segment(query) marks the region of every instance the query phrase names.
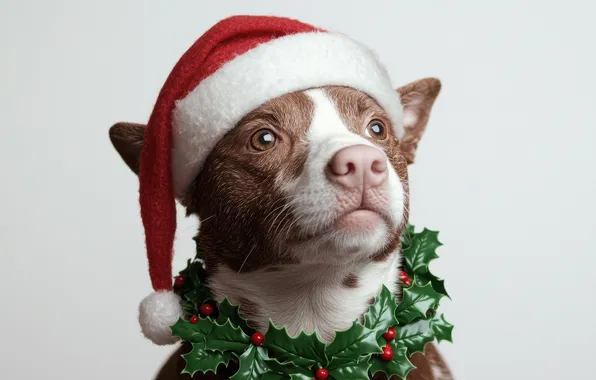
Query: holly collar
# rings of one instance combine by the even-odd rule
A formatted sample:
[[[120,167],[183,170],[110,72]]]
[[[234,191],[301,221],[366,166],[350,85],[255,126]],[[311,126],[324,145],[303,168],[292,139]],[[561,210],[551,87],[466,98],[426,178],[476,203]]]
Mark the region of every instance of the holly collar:
[[[174,291],[181,296],[184,315],[172,328],[173,335],[192,344],[192,350],[183,356],[186,362],[183,372],[192,376],[197,372],[217,371],[218,366],[235,364],[239,367],[231,380],[287,380],[334,379],[369,380],[378,372],[384,372],[388,378],[395,375],[405,379],[414,366],[408,359],[414,352],[424,352],[425,344],[434,341],[451,340],[453,326],[436,313],[441,297],[448,296],[443,281],[432,274],[429,269],[429,263],[438,257],[435,251],[441,244],[438,239],[438,232],[426,229],[415,233],[414,226],[409,225],[402,235],[402,251],[404,259],[404,269],[398,277],[403,284],[403,296],[401,302],[384,286],[369,309],[364,315],[363,324],[356,320],[348,330],[336,332],[335,340],[329,344],[321,342],[315,333],[290,337],[285,328],[278,328],[271,321],[266,335],[251,329],[239,312],[239,307],[230,303],[227,298],[220,302],[214,301],[206,285],[203,252],[197,240],[197,255],[175,279]]]

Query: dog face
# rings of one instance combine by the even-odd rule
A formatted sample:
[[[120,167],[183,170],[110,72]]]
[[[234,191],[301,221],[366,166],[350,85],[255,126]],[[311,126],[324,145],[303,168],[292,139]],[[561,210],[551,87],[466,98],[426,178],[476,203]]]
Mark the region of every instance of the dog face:
[[[243,273],[284,264],[338,264],[357,261],[381,261],[397,248],[400,236],[408,217],[408,196],[407,165],[412,162],[418,141],[426,125],[431,107],[440,89],[440,82],[435,79],[425,79],[398,89],[404,106],[405,136],[399,142],[393,132],[394,127],[381,107],[367,95],[347,87],[325,87],[287,94],[264,104],[247,115],[217,144],[181,202],[186,206],[188,214],[197,214],[201,222],[199,238],[205,250],[207,268],[215,269],[223,264],[234,271]],[[142,144],[138,138],[142,125],[118,124],[111,129],[112,141],[132,170],[138,169],[138,155]]]
[[[299,141],[308,153],[300,174],[295,178],[281,178],[277,184],[286,198],[291,200],[295,224],[294,239],[290,244],[290,250],[302,263],[333,263],[379,257],[389,248],[395,246],[395,235],[400,233],[403,228],[407,206],[407,164],[404,156],[400,153],[397,140],[392,132],[393,127],[384,111],[369,97],[352,89],[332,87],[307,91],[306,94],[314,107],[306,133]]]

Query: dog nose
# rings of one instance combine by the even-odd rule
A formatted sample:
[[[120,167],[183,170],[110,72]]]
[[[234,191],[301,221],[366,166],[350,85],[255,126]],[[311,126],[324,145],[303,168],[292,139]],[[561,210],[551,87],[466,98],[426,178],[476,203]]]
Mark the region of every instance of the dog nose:
[[[367,188],[372,188],[377,187],[385,183],[388,177],[388,173],[385,154],[380,150],[376,148],[364,145],[356,145],[341,149],[333,156],[328,165],[326,173],[329,180],[342,186],[348,188],[362,187]]]

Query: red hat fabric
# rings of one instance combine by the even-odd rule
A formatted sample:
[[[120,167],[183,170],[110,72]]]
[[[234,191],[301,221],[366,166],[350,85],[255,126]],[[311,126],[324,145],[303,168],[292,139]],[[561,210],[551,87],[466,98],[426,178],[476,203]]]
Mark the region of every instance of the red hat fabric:
[[[385,110],[391,119],[398,137],[402,135],[402,106],[385,70],[371,50],[341,34],[333,33],[292,19],[268,16],[235,16],[220,21],[199,38],[183,55],[173,69],[160,92],[147,126],[140,162],[140,204],[145,233],[150,276],[155,292],[167,292],[172,290],[172,266],[173,244],[176,227],[175,199],[182,197],[190,184],[200,171],[205,160],[218,141],[237,124],[244,115],[269,100],[287,93],[327,85],[340,85],[349,86],[364,92],[375,99]],[[155,307],[149,307],[145,313],[155,312]]]

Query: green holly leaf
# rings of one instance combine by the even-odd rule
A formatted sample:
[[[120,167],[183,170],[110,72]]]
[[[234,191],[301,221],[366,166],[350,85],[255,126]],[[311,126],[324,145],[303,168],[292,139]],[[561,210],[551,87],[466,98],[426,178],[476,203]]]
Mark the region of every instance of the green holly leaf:
[[[288,378],[292,380],[311,380],[313,377],[313,371],[309,368],[305,368],[293,365],[294,364],[283,364],[275,359],[270,359],[266,361],[266,362],[269,369],[274,373],[281,375],[284,379]]]
[[[432,276],[431,281],[431,285],[435,291],[446,296],[450,299],[450,297],[445,287],[444,280],[438,278],[434,276]]]
[[[203,260],[190,260],[190,258],[187,262],[187,267],[178,273],[180,276],[184,277],[185,281],[184,285],[181,287],[185,292],[194,289],[195,287],[204,285],[206,282],[206,271],[203,265]]]
[[[257,380],[261,379],[263,375],[269,371],[269,369],[266,364],[268,357],[267,350],[261,346],[250,345],[248,349],[239,357],[239,369],[231,378],[231,380]]]
[[[308,376],[305,375],[301,373],[292,373],[289,375],[290,379],[291,380],[309,380],[313,379],[312,376],[312,374]]]
[[[186,365],[182,372],[188,374],[192,377],[197,372],[205,373],[209,371],[216,373],[217,367],[221,364],[228,364],[234,357],[231,352],[223,353],[203,349],[203,344],[192,343],[192,349],[189,353],[182,355],[186,363]]]
[[[380,293],[375,299],[374,303],[370,306],[368,311],[364,315],[364,326],[372,330],[385,332],[388,327],[396,325],[397,321],[395,318],[395,313],[397,306],[395,296],[384,285]]]
[[[413,234],[410,245],[405,249],[403,249],[403,253],[405,260],[406,268],[406,272],[411,273],[417,273],[424,274],[429,273],[429,263],[438,257],[435,251],[441,244],[438,239],[438,232],[429,230],[425,228],[423,231],[417,234]]]
[[[374,353],[380,353],[383,351],[377,341],[377,333],[355,321],[350,329],[336,333],[335,339],[328,346],[326,352],[328,357],[332,359],[329,369],[349,363],[357,361],[360,356],[367,355]]]
[[[398,304],[395,315],[400,324],[405,324],[410,322],[417,318],[426,318],[426,314],[429,309],[436,309],[443,295],[435,291],[429,283],[424,286],[420,286],[415,282],[409,287],[403,288],[403,296],[402,301]]]
[[[434,290],[439,293],[449,297],[449,295],[445,289],[444,280],[438,278],[431,273],[425,274],[414,274],[414,279],[418,284],[423,286],[430,282]]]
[[[200,307],[203,303],[211,298],[211,294],[207,288],[202,285],[184,294],[182,298],[192,303],[194,307],[195,314],[197,313]]]
[[[270,321],[269,329],[265,337],[265,344],[273,353],[280,362],[291,362],[298,366],[310,366],[317,364],[325,366],[328,362],[325,352],[326,345],[320,341],[315,333],[308,335],[303,332],[295,338],[289,336],[285,327],[281,329],[276,328],[274,324]]]
[[[184,284],[181,286],[175,286],[174,289],[175,293],[181,296],[181,305],[186,315],[190,316],[198,313],[201,304],[212,298],[209,290],[206,286],[206,271],[203,267],[203,262],[195,260],[195,261],[188,260],[186,268],[178,274],[184,278]]]
[[[412,239],[412,237],[415,233],[415,226],[410,224],[408,224],[404,230],[401,236],[401,247],[402,251],[406,249],[410,246]]]
[[[395,328],[396,332],[395,344],[406,347],[409,355],[413,354],[415,352],[424,352],[424,346],[428,343],[434,340],[434,335],[430,325],[431,321],[427,320],[421,319],[413,323],[398,326]]]
[[[184,284],[181,286],[174,286],[173,290],[176,294],[180,295],[184,300],[184,294],[192,291],[195,287],[195,283],[191,280],[191,276],[190,274],[193,264],[189,258],[186,268],[179,272],[179,275],[184,278]]]
[[[222,301],[218,305],[219,314],[217,320],[218,323],[223,324],[228,320],[235,326],[240,327],[246,334],[252,331],[247,324],[246,319],[242,318],[239,312],[239,306],[231,304],[227,297]]]
[[[181,340],[196,343],[202,343],[204,348],[205,338],[213,332],[215,325],[210,319],[204,318],[200,318],[196,324],[192,324],[188,321],[181,318],[171,327],[173,336],[178,336]]]
[[[410,371],[416,367],[408,360],[406,347],[392,345],[394,356],[391,361],[384,361],[379,356],[375,355],[371,357],[371,365],[370,370],[373,376],[378,372],[382,372],[386,374],[388,379],[392,376],[398,376],[402,379],[406,379]]]
[[[275,372],[268,372],[259,378],[262,380],[285,380],[290,379],[286,376]]]
[[[222,325],[220,325],[215,322],[211,322],[216,326],[208,335],[205,336],[205,346],[207,349],[214,350],[221,352],[229,351],[244,352],[250,344],[250,338],[239,328],[234,326],[228,321]],[[209,318],[204,320],[210,320]]]
[[[183,310],[183,314],[187,316],[191,316],[197,314],[197,309],[193,303],[187,300],[183,299],[181,299],[180,304]]]
[[[340,380],[348,379],[351,380],[369,380],[368,373],[371,366],[370,360],[364,359],[363,359],[349,363],[330,369],[329,370],[329,374],[333,379]],[[312,374],[311,377],[312,380]]]
[[[432,331],[438,342],[445,341],[452,342],[452,333],[454,326],[445,320],[444,315],[442,315],[439,317],[435,315],[430,321],[430,328]]]

